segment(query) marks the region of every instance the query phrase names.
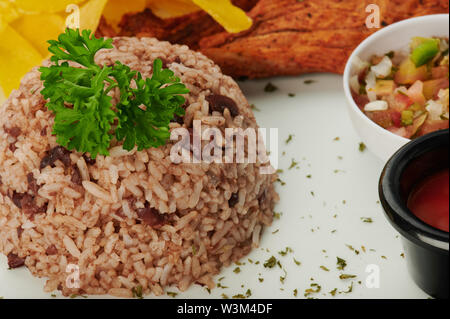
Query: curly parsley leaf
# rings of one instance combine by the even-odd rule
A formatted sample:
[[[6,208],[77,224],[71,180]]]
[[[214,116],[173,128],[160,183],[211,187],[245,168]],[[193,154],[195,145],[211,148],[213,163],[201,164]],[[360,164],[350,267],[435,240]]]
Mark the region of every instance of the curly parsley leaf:
[[[48,101],[46,107],[56,115],[53,131],[57,138],[57,143],[71,150],[75,149],[80,152],[88,152],[94,159],[98,154],[107,155],[112,140],[123,141],[123,148],[131,151],[136,145],[139,150],[164,145],[170,136],[169,125],[175,114],[181,116],[185,113],[181,105],[186,101],[182,95],[190,92],[170,70],[163,69],[161,59],[155,59],[153,67],[153,77],[144,79],[140,73],[117,61],[113,66],[97,65],[94,59],[99,50],[113,48],[111,39],[95,38],[88,29],[80,34],[79,30],[66,29],[56,40],[49,41],[49,51],[54,55],[50,58],[54,65],[39,68],[44,87],[41,93]],[[113,107],[112,98],[107,94],[116,87],[120,93],[119,102]],[[75,62],[76,67],[68,62]]]

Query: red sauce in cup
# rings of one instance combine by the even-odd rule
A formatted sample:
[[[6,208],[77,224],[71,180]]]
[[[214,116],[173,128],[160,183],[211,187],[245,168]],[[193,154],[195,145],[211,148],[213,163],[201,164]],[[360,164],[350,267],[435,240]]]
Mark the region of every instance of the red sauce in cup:
[[[434,227],[444,231],[449,232],[449,169],[445,169],[426,178],[415,187],[409,196],[407,204],[408,208],[420,219],[426,223]]]

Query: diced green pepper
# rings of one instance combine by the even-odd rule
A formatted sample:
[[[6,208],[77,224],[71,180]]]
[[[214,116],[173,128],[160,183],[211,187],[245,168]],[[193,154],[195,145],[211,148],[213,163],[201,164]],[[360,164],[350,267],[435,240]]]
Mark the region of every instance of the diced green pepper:
[[[429,39],[425,40],[416,47],[414,49],[411,54],[411,59],[414,63],[416,67],[419,67],[427,63],[436,56],[439,52],[439,40],[437,39]]]
[[[403,110],[401,114],[401,121],[403,126],[404,126],[413,125],[414,115],[413,111],[409,110]]]

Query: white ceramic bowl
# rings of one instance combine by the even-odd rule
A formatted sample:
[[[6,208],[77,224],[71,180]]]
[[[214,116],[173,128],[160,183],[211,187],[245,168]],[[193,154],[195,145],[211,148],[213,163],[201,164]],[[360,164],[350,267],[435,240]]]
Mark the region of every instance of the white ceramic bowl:
[[[353,68],[353,62],[356,56],[366,62],[373,54],[383,55],[390,51],[403,51],[407,52],[409,44],[411,38],[417,36],[429,37],[433,36],[442,37],[449,37],[449,14],[437,14],[408,19],[395,23],[376,32],[363,41],[354,51],[351,55],[347,63],[344,73],[343,83],[348,106],[348,111],[354,126],[363,141],[367,146],[369,150],[382,160],[386,161],[402,146],[411,140],[394,134],[378,125],[368,118],[359,108],[353,100],[349,84],[349,80],[354,73]]]

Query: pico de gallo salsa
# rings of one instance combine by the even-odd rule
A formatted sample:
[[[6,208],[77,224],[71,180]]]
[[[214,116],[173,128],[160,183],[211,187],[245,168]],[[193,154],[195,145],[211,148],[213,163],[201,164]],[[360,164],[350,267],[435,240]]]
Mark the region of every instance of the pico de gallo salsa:
[[[410,42],[410,49],[408,53],[391,51],[382,56],[374,55],[367,61],[363,61],[356,56],[353,66],[356,71],[350,79],[350,85],[354,101],[365,115],[382,127],[400,136],[411,139],[437,130],[449,128],[449,39],[435,38],[413,37]]]

